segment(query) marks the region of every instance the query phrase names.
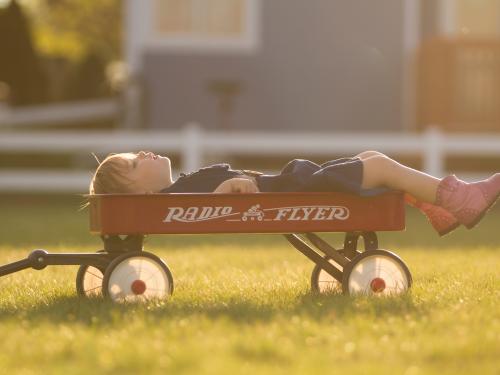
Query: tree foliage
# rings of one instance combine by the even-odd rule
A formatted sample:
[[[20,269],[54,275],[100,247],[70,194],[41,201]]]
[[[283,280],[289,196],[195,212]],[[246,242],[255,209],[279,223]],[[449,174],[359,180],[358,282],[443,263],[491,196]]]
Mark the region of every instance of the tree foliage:
[[[44,55],[53,56],[62,56],[75,60],[80,60],[91,54],[98,54],[105,62],[121,59],[122,51],[122,1],[118,0],[26,0],[22,3],[27,6],[32,15],[35,39],[37,47]]]

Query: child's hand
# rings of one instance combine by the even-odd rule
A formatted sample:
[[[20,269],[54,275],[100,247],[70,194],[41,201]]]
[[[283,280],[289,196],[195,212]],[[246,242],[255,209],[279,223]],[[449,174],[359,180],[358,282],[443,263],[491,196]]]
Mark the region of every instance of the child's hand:
[[[243,178],[233,178],[223,182],[215,189],[214,193],[255,193],[259,192],[258,188],[256,184],[253,179]]]

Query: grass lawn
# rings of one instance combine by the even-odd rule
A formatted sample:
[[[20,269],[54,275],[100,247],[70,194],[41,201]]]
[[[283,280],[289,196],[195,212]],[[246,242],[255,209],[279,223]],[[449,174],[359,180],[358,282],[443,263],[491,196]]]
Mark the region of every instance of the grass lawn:
[[[174,275],[175,291],[170,301],[140,305],[115,305],[107,301],[81,299],[76,296],[74,281],[77,267],[50,267],[42,271],[26,270],[0,279],[0,373],[27,374],[135,374],[139,373],[186,374],[313,374],[500,374],[500,235],[500,211],[497,206],[473,231],[461,229],[441,239],[414,209],[408,209],[407,232],[379,233],[380,247],[394,251],[405,260],[413,274],[414,283],[410,294],[395,298],[356,298],[339,295],[322,296],[311,294],[309,280],[313,264],[278,235],[152,236],[145,248],[166,260]],[[0,196],[0,264],[21,259],[37,247],[53,252],[92,252],[101,249],[100,238],[89,235],[86,212],[76,212],[80,200],[73,198]],[[342,245],[342,234],[327,235],[334,245]]]

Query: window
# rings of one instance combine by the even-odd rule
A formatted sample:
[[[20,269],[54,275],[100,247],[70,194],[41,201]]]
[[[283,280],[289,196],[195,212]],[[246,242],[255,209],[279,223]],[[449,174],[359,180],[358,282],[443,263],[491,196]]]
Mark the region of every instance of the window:
[[[498,36],[500,33],[500,0],[456,0],[456,32],[466,36]]]
[[[258,40],[259,0],[157,0],[153,3],[152,16],[154,45],[176,48],[227,48],[252,49],[256,47]]]
[[[164,0],[157,2],[157,10],[156,15],[157,31],[164,35],[195,35],[201,37],[226,36],[227,37],[241,37],[244,32],[245,0]]]

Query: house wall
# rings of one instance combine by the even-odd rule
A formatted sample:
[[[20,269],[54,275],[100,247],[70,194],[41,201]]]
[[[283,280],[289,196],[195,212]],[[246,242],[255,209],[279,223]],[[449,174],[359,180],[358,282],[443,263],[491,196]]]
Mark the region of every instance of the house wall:
[[[372,2],[361,0],[315,0],[314,4],[301,0],[262,1],[261,13],[260,47],[253,54],[233,52],[177,51],[150,49],[144,54],[143,65],[147,120],[150,128],[178,128],[190,120],[199,122],[206,128],[251,129],[370,130],[397,130],[402,128],[401,102],[403,65],[402,24],[403,4],[398,0],[379,0]],[[220,91],[233,92],[231,100],[220,100]]]

